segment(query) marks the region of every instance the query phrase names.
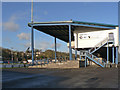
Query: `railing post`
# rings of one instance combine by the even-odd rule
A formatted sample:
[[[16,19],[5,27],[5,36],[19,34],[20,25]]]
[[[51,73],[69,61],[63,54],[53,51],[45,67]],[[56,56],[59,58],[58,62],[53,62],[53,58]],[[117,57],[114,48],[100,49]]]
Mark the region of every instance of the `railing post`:
[[[85,57],[85,68],[86,66],[86,55]]]
[[[93,60],[93,56],[92,54],[92,58]]]

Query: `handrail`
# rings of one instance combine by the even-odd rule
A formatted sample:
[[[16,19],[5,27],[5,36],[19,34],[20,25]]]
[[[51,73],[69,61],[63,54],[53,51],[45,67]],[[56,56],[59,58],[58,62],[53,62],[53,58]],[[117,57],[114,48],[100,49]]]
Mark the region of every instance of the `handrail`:
[[[103,45],[104,44],[106,44],[104,43],[108,41],[108,37],[105,37],[107,38],[103,38],[105,39],[95,45],[96,46],[92,48],[89,50],[91,53],[91,50],[96,49],[94,48],[99,47]]]
[[[98,58],[98,60],[100,59],[96,56],[90,53],[87,53],[88,56],[92,58],[92,59],[97,58]],[[103,62],[101,63],[106,63],[102,60],[104,59],[100,60]],[[91,54],[92,56],[93,57],[90,56]],[[88,54],[89,54],[90,55],[88,55]]]
[[[96,60],[88,56],[86,54],[86,58],[87,57],[90,59],[91,58],[92,62],[93,60],[94,62],[102,67],[105,67],[105,63],[100,63],[98,58],[98,60]]]
[[[99,47],[102,43],[102,46],[107,40],[108,42],[108,37],[105,38],[105,39],[100,42],[96,45],[95,46],[95,47]]]

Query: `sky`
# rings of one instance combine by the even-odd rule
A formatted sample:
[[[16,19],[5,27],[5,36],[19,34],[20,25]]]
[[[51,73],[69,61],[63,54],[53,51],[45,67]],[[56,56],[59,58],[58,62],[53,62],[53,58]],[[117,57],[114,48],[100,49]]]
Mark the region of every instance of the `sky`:
[[[100,2],[94,3],[96,2],[63,2],[59,3],[59,2],[54,3],[52,2],[34,2],[33,16],[34,22],[38,22],[55,21],[64,21],[72,19],[72,20],[89,22],[104,23],[109,24],[118,25],[118,3],[116,2]],[[29,2],[3,2],[2,5],[2,47],[7,48],[12,48],[15,50],[21,51],[25,51],[30,45],[31,39],[31,29],[32,28],[28,27],[28,23],[31,21],[31,3]],[[50,49],[54,50],[54,37],[51,36],[41,32],[34,30],[35,39],[34,37],[35,47],[37,49],[42,49],[43,51],[47,49]],[[57,40],[57,50],[60,51],[64,52],[68,52],[68,50],[67,43],[58,39]]]

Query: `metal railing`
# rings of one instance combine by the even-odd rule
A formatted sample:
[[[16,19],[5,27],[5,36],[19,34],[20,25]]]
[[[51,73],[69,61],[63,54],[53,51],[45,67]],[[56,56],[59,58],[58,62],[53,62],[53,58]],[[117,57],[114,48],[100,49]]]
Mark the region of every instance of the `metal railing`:
[[[86,54],[88,58],[89,57],[95,61],[99,64],[102,64],[100,65],[105,66],[105,61],[104,63],[103,59],[100,59],[96,56],[92,54],[88,53]]]
[[[99,47],[106,43],[108,41],[108,37],[106,38],[100,42],[96,45],[95,46],[95,47]]]
[[[52,58],[49,58],[37,60],[34,61],[34,65],[45,65],[51,63],[59,63],[66,62],[68,60],[62,57],[61,59],[61,57],[57,57],[57,59],[56,60]],[[33,63],[29,64],[32,65],[32,64]]]
[[[107,43],[108,39],[108,37],[105,38],[105,39],[101,41],[97,44],[96,43],[95,47],[90,49],[89,51],[92,52],[98,48],[102,46],[106,43]]]

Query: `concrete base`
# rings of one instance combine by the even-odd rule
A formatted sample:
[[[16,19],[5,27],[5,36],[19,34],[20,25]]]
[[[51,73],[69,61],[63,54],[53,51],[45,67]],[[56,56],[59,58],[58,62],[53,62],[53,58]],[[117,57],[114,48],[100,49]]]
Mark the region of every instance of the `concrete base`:
[[[111,66],[117,68],[117,65],[115,64],[111,64]]]
[[[71,60],[70,62],[70,60],[66,62],[57,63],[59,62],[46,64],[44,65],[40,65],[30,66],[27,68],[79,68],[79,61],[75,60],[77,61],[73,60],[75,61]]]
[[[111,66],[111,64],[106,64],[105,66],[106,68],[110,68]]]
[[[74,60],[67,60],[69,61],[64,62],[66,61],[60,62],[55,62],[57,63],[52,62],[48,64],[40,65],[29,66],[28,68],[76,68],[85,67],[85,61],[83,60],[84,61]],[[115,64],[109,63],[104,66],[107,68],[116,67],[117,69],[117,65]],[[101,67],[93,62],[91,62],[89,63],[88,61],[88,66]],[[93,65],[93,63],[94,63],[94,64]]]
[[[116,64],[109,63],[108,65],[107,63],[105,67],[108,68],[117,68],[119,66]]]

